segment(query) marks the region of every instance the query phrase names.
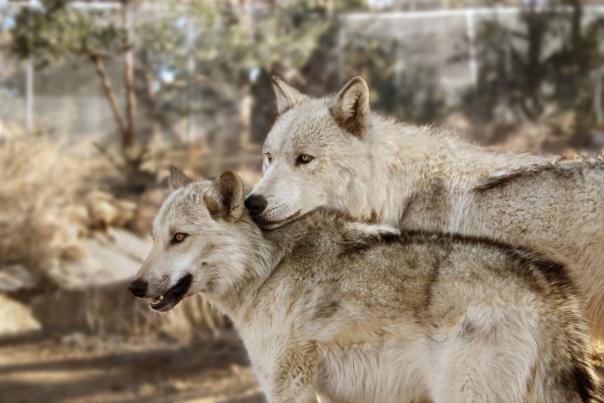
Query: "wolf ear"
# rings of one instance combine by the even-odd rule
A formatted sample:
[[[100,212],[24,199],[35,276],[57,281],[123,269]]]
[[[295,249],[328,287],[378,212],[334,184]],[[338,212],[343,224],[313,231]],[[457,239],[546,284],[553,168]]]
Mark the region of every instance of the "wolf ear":
[[[279,115],[284,113],[289,109],[307,99],[309,98],[300,92],[296,89],[277,76],[272,76],[272,80],[273,88],[275,94],[276,100],[277,111]]]
[[[170,191],[174,191],[182,187],[183,187],[192,182],[192,180],[185,175],[183,171],[178,168],[174,166],[170,166],[170,175],[168,179],[168,184]]]
[[[226,171],[213,181],[214,195],[206,193],[204,197],[208,210],[213,217],[219,217],[224,218],[229,221],[236,221],[243,215],[243,184],[240,178],[232,171]]]
[[[360,137],[363,133],[367,123],[367,119],[370,112],[369,101],[369,89],[365,80],[361,76],[356,76],[347,82],[341,90],[336,94],[335,100],[330,108],[330,112],[338,124],[343,128],[353,134]]]

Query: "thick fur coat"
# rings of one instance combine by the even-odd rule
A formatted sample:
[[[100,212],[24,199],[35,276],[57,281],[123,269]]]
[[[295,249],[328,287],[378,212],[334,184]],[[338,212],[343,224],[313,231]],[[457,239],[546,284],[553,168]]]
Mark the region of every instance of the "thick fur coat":
[[[171,308],[184,296],[199,292],[231,318],[247,349],[256,373],[269,402],[316,402],[317,394],[323,402],[390,402],[430,400],[436,403],[505,402],[595,402],[596,381],[589,359],[591,345],[577,294],[563,267],[527,251],[482,238],[415,231],[400,232],[386,226],[357,223],[341,213],[318,209],[272,231],[261,231],[243,208],[242,184],[234,174],[227,172],[213,182],[188,183],[181,174],[174,174],[173,182],[180,186],[164,203],[153,225],[154,245],[135,282],[137,296],[153,298],[151,306],[161,311]]]
[[[318,99],[305,96],[279,79],[274,83],[279,115],[264,143],[263,177],[253,190],[247,200],[256,221],[266,228],[275,228],[319,207],[336,209],[358,219],[387,224],[406,229],[451,232],[494,239],[514,245],[532,249],[566,265],[581,294],[594,334],[602,336],[604,331],[604,160],[597,158],[565,161],[541,156],[496,152],[473,145],[456,134],[431,127],[417,127],[396,122],[372,112],[369,107],[369,91],[365,82],[357,77],[349,82],[337,95]]]

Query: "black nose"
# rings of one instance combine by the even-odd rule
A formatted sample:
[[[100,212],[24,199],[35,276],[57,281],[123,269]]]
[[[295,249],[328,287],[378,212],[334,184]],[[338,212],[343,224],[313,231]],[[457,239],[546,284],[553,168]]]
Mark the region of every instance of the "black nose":
[[[134,296],[142,298],[146,295],[148,285],[147,282],[140,279],[135,279],[137,280],[132,281],[129,286],[128,288],[129,290]]]
[[[257,216],[261,214],[265,209],[267,205],[267,200],[263,196],[259,195],[254,195],[252,194],[246,198],[245,202],[245,206],[248,210],[252,216]]]

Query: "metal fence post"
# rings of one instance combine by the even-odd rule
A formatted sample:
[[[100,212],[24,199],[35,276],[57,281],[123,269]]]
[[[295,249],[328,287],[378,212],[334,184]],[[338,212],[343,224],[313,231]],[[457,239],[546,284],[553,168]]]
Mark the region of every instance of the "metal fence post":
[[[471,80],[473,85],[476,86],[478,82],[478,70],[476,46],[475,14],[474,9],[466,10],[466,23],[469,51],[469,71]]]
[[[27,60],[26,75],[26,128],[28,132],[31,132],[33,128],[34,112],[34,75],[33,60],[33,56],[30,55]],[[32,8],[35,7],[34,0],[30,0],[29,4]]]

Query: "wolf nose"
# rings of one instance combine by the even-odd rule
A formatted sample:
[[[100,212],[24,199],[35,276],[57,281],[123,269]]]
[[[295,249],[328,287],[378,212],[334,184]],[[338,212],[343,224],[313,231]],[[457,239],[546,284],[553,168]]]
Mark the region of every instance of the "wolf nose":
[[[141,298],[145,296],[146,294],[148,285],[146,281],[139,279],[135,279],[137,280],[132,281],[129,286],[128,288],[131,293],[135,296]]]
[[[267,205],[267,200],[263,196],[259,195],[249,195],[246,199],[244,204],[252,216],[257,216],[261,214],[265,209]]]

